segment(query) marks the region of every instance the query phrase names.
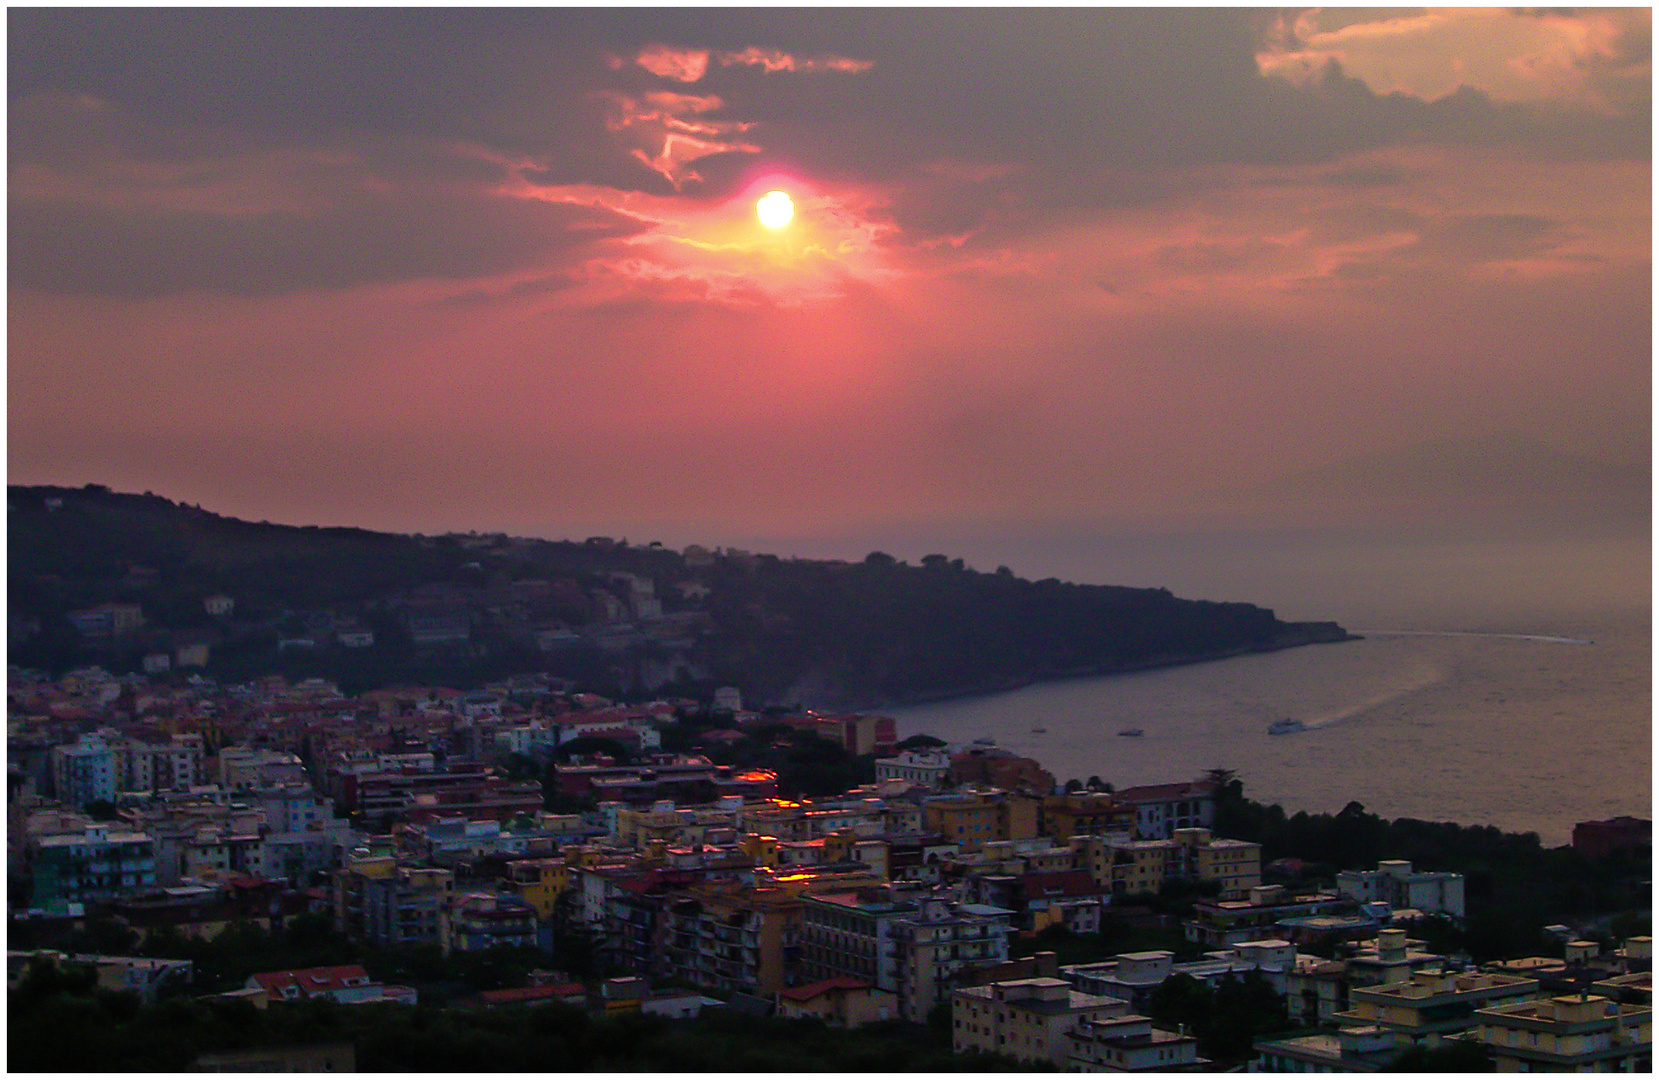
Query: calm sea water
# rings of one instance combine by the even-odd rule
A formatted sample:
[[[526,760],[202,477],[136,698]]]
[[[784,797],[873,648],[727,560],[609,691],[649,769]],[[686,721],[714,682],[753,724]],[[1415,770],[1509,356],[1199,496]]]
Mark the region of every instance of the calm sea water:
[[[1346,622],[1366,639],[1135,674],[1043,684],[1008,693],[895,710],[900,738],[922,732],[956,743],[990,736],[998,745],[1038,760],[1061,780],[1097,776],[1117,786],[1191,779],[1216,766],[1237,772],[1250,798],[1308,812],[1336,812],[1353,799],[1384,817],[1410,817],[1538,832],[1546,846],[1568,843],[1574,822],[1620,815],[1652,817],[1651,619],[1645,610],[1613,614],[1537,617],[1521,625],[1452,619],[1403,626]],[[1270,736],[1267,726],[1285,717],[1301,720],[1307,731]],[[1145,730],[1139,739],[1115,734],[1131,726]]]

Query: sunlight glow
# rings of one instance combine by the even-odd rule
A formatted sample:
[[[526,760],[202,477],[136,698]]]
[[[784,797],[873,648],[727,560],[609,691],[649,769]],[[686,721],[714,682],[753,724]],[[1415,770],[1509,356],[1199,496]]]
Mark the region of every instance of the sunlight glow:
[[[794,204],[789,195],[781,190],[774,190],[767,193],[758,200],[756,206],[757,215],[762,224],[770,228],[780,228],[789,223],[794,214]]]

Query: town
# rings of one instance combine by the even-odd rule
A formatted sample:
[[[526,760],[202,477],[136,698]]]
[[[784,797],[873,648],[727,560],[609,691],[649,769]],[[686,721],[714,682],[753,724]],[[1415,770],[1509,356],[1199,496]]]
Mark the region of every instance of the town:
[[[75,1047],[40,1050],[18,1012],[76,991],[126,1000],[126,1018],[182,998],[274,1014],[319,1003],[472,1016],[536,1008],[692,1026],[735,1014],[759,1023],[810,1022],[849,1034],[914,1028],[964,1067],[1118,1071],[1376,1071],[1419,1060],[1453,1068],[1651,1070],[1651,937],[1582,936],[1570,925],[1538,927],[1546,954],[1478,958],[1435,948],[1425,927],[1459,927],[1469,915],[1465,876],[1391,857],[1311,883],[1290,858],[1264,865],[1262,844],[1219,832],[1225,773],[1116,790],[1096,777],[1067,781],[987,740],[955,747],[924,735],[898,741],[891,717],[746,707],[737,688],[721,688],[712,700],[611,701],[547,676],[517,676],[473,691],[425,685],[345,695],[329,681],[272,676],[224,686],[203,675],[158,680],[86,667],[57,678],[13,668],[8,689],[8,872],[12,1067],[73,1067]],[[378,1061],[349,1037],[204,1048],[183,1066],[214,1070],[375,1068]],[[1573,844],[1590,858],[1647,850],[1648,821],[1583,822]]]

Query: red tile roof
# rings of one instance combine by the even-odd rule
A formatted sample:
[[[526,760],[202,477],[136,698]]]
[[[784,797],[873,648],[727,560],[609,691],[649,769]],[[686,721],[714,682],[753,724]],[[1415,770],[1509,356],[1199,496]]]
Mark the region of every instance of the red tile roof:
[[[847,976],[837,976],[824,980],[803,986],[786,989],[779,992],[781,998],[793,1001],[808,1001],[835,990],[856,990],[869,989],[872,985],[864,980]]]
[[[529,1001],[556,1000],[585,995],[584,987],[579,983],[567,983],[484,991],[480,992],[479,997],[487,1004],[507,1004]]]
[[[361,985],[370,982],[367,971],[360,965],[344,965],[332,967],[325,967],[256,973],[250,976],[250,980],[269,993],[281,997],[285,987],[297,987],[302,998],[345,989],[349,980],[361,980]]]

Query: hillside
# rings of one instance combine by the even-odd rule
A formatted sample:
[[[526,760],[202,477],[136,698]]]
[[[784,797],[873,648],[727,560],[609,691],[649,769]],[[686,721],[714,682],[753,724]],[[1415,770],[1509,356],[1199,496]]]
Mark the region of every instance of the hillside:
[[[428,537],[239,521],[156,496],[115,493],[95,485],[84,488],[9,487],[9,637],[11,663],[58,672],[85,663],[174,675],[194,670],[236,681],[269,672],[331,678],[351,693],[402,681],[468,687],[516,673],[541,672],[622,697],[656,693],[707,694],[714,686],[737,685],[748,702],[856,709],[999,689],[1045,679],[1179,663],[1347,637],[1335,624],[1289,624],[1256,605],[1177,599],[1166,590],[1020,580],[1005,569],[983,574],[938,554],[912,566],[875,552],[857,564],[627,545],[601,537],[575,542],[471,534]],[[126,605],[121,616],[97,613],[105,604]]]

